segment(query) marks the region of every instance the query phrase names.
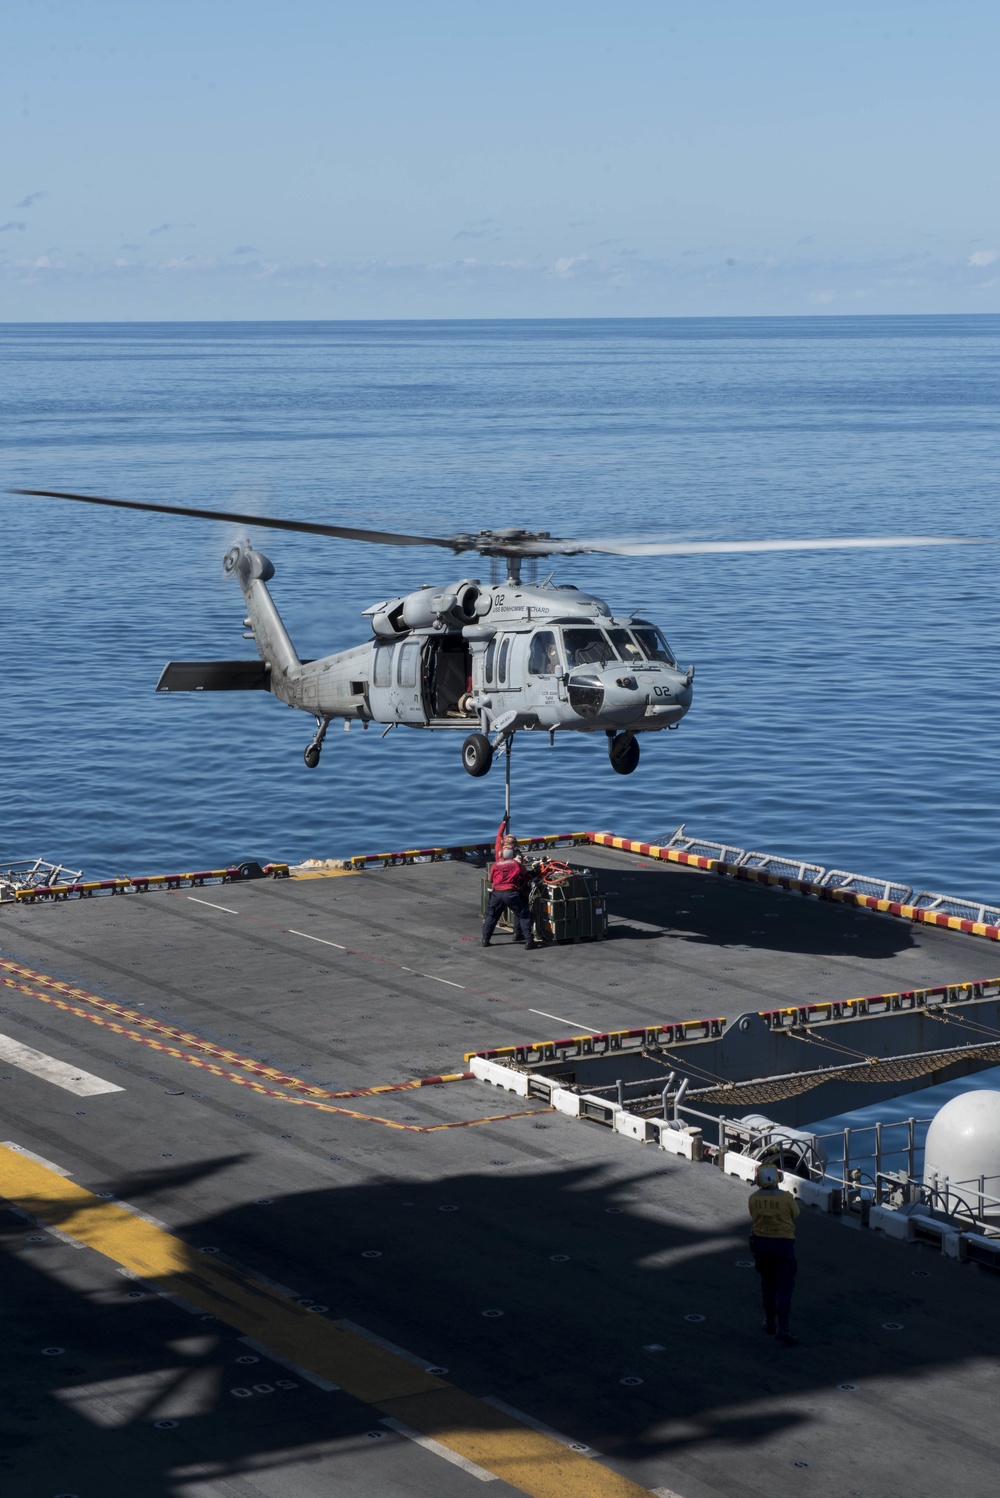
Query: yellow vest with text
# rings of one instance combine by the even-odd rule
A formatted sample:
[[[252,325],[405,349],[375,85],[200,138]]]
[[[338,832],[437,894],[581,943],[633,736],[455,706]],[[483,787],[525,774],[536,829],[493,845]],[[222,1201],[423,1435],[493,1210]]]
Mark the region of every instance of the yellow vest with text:
[[[755,1237],[795,1239],[795,1220],[799,1215],[799,1205],[792,1196],[777,1189],[761,1189],[751,1194],[748,1205],[752,1221],[752,1231]]]

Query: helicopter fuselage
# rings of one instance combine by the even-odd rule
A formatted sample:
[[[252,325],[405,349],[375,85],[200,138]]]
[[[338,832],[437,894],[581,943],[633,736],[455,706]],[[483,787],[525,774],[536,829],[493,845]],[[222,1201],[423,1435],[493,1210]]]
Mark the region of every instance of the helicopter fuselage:
[[[263,581],[271,566],[260,554],[243,551],[232,568],[240,577],[259,654],[270,668],[270,690],[282,700],[316,715],[420,728],[502,730],[649,731],[675,726],[691,706],[691,671],[680,669],[659,631],[649,622],[613,616],[604,600],[566,585],[509,583],[486,586],[471,578],[443,587],[429,586],[369,608],[373,640],[304,664],[296,657]]]
[[[563,584],[483,584],[471,577],[443,587],[428,586],[365,610],[374,631],[370,641],[308,662],[299,659],[266,586],[275,569],[267,558],[245,543],[226,554],[225,569],[239,580],[246,606],[248,626],[264,668],[253,680],[246,663],[206,663],[199,678],[198,663],[174,663],[166,668],[158,686],[163,691],[264,685],[277,698],[316,717],[319,727],[313,764],[331,719],[424,729],[450,729],[494,737],[494,746],[517,731],[605,733],[627,750],[635,734],[675,727],[691,706],[693,668],[681,669],[657,626],[633,616],[615,617],[604,600]],[[484,773],[466,761],[470,774]]]

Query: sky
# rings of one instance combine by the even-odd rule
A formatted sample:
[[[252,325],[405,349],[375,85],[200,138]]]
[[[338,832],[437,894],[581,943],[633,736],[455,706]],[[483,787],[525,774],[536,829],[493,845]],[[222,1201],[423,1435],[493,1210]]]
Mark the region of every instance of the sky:
[[[265,0],[6,0],[0,50],[0,321],[678,316],[1000,312],[1000,6],[968,0],[848,3],[637,0],[615,5],[584,0],[420,0]]]

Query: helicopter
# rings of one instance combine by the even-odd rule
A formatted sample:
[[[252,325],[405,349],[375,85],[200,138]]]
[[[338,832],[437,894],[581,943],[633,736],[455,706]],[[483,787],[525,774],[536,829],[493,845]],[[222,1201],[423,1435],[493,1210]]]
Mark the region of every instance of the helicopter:
[[[472,777],[486,776],[499,749],[509,752],[515,732],[578,732],[606,735],[611,770],[623,776],[635,772],[641,755],[638,734],[676,729],[691,707],[694,665],[681,666],[658,625],[635,614],[615,615],[603,599],[565,583],[522,581],[523,562],[588,553],[641,556],[962,544],[978,538],[954,536],[893,536],[739,541],[566,539],[513,527],[434,537],[58,491],[15,489],[13,493],[386,545],[448,548],[455,555],[473,553],[506,564],[506,579],[485,584],[472,576],[384,600],[364,610],[373,634],[367,642],[312,660],[299,659],[266,584],[276,575],[272,562],[246,540],[226,551],[222,568],[239,583],[246,609],[244,625],[257,647],[259,660],[167,663],[156,686],[160,692],[263,690],[314,717],[316,729],[302,756],[308,769],[317,768],[328,728],[334,719],[384,726],[383,736],[397,726],[463,732],[461,763]]]

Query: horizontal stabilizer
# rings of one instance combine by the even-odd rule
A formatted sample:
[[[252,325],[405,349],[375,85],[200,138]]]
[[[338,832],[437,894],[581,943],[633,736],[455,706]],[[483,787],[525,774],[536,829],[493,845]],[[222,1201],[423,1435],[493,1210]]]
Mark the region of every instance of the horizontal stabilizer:
[[[269,690],[269,669],[262,660],[238,660],[233,661],[185,662],[169,662],[164,668],[156,688],[157,692],[254,690]]]

